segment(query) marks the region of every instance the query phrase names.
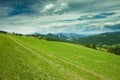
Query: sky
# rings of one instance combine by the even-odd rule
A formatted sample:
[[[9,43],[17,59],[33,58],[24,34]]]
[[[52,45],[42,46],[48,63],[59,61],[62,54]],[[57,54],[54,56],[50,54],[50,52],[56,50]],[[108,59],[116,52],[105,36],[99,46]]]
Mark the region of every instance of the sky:
[[[46,34],[47,33],[69,33],[88,34],[96,34],[108,32],[120,31],[120,0],[0,0],[0,30],[11,32],[21,33],[25,34],[38,33]]]

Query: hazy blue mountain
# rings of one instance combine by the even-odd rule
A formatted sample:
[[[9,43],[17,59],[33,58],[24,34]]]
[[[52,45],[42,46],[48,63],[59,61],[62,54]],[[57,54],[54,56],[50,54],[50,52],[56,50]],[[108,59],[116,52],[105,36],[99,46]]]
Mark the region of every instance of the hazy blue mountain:
[[[79,34],[73,33],[62,33],[54,34],[50,33],[52,34],[47,34],[47,38],[53,38],[57,40],[57,39],[63,41],[76,43],[81,44],[92,44],[107,45],[120,44],[120,32],[108,32],[110,33],[105,33],[93,35],[89,35],[89,36]]]
[[[86,36],[86,35],[74,33],[57,33],[53,35],[62,35],[67,37],[78,36],[78,37],[82,37]]]
[[[105,33],[91,36],[85,37],[78,40],[79,42],[77,43],[86,44],[88,43],[91,44],[89,43],[102,45],[104,44],[107,45],[120,44],[120,32],[108,32],[110,33]]]

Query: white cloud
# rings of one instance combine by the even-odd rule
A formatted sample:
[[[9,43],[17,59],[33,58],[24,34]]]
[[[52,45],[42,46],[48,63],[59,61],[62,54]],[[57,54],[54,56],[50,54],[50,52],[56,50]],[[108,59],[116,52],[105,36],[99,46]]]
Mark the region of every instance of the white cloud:
[[[69,8],[69,7],[67,3],[58,3],[56,6],[56,7],[53,12],[56,12],[64,10]]]
[[[118,22],[111,22],[105,23],[105,26],[112,26],[119,25],[120,23],[120,21],[116,21]]]
[[[49,5],[45,5],[44,9],[41,10],[41,12],[46,12],[47,11],[55,8],[55,5],[53,4],[47,4]]]
[[[109,22],[104,24],[104,27],[110,30],[120,30],[120,21],[116,21],[118,22]]]
[[[63,11],[69,8],[68,3],[62,2],[58,2],[53,4],[51,3],[44,6],[44,8],[39,12],[46,13],[58,13]]]
[[[104,25],[111,25],[118,24],[119,22],[119,21],[114,23],[114,22],[112,23],[109,21],[113,20],[115,21],[114,17],[118,16],[117,15],[103,19],[102,20],[98,19],[86,20],[87,19],[83,20],[73,20],[78,18],[81,16],[85,15],[86,14],[79,14],[71,13],[69,14],[59,15],[45,16],[41,16],[37,18],[33,16],[26,16],[22,15],[10,17],[6,18],[1,21],[0,22],[0,23],[2,27],[0,27],[1,30],[4,30],[12,32],[25,33],[32,33],[36,32],[45,33],[53,32],[51,33],[60,32],[73,32],[80,33],[93,32],[97,31],[100,32],[104,32],[108,30]],[[63,20],[71,20],[73,21],[67,21],[67,22]],[[91,15],[91,12],[90,14],[88,13],[87,15]]]

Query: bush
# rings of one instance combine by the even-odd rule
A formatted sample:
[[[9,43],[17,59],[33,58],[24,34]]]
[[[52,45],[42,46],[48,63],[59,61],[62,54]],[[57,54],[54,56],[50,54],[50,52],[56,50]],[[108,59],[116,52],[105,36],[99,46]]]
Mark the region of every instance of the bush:
[[[86,44],[83,46],[95,49],[97,49],[95,44]]]
[[[114,53],[118,55],[120,55],[120,45],[118,44],[116,45],[114,45],[108,48],[108,52]]]
[[[5,31],[0,31],[0,33],[7,34],[7,32]]]

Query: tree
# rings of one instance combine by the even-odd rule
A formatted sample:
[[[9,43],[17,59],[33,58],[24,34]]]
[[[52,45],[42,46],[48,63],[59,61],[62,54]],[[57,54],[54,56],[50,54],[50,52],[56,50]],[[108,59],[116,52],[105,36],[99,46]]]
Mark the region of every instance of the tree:
[[[114,53],[118,55],[120,55],[120,45],[119,44],[115,44],[117,45],[114,45],[108,48],[108,52]]]
[[[85,44],[85,47],[94,48],[92,49],[97,49],[95,44]]]
[[[92,48],[95,49],[97,49],[95,44],[92,44]]]

